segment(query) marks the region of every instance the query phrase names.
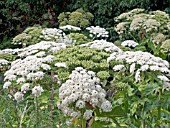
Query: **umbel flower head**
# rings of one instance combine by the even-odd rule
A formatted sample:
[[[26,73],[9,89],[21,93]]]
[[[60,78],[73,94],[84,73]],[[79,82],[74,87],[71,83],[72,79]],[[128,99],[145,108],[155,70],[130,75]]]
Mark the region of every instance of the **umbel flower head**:
[[[84,46],[92,48],[95,48],[101,50],[105,50],[107,52],[115,52],[120,53],[123,51],[121,49],[112,43],[110,42],[106,42],[108,41],[101,39],[103,40],[95,40],[91,42],[84,44],[83,44],[79,46]]]
[[[43,89],[40,85],[36,86],[32,89],[32,94],[37,97],[41,95],[41,94],[44,90]]]
[[[90,36],[94,37],[92,36],[103,37],[109,37],[109,32],[105,30],[107,29],[103,28],[102,28],[98,26],[93,27],[95,26],[91,26],[86,28],[88,31],[89,29],[90,34],[91,32]]]
[[[88,110],[87,107],[88,106],[90,106],[91,109],[95,109],[97,107],[103,111],[104,112],[108,112],[112,110],[112,106],[110,102],[109,101],[105,99],[106,93],[106,91],[101,87],[100,80],[93,71],[86,71],[88,70],[81,68],[83,67],[79,67],[75,68],[70,75],[68,80],[64,83],[62,85],[59,89],[59,97],[61,101],[57,103],[58,107],[65,115],[70,116],[74,118],[79,118],[80,116],[84,116],[82,117],[87,120],[92,116],[92,110]],[[76,110],[81,110],[79,109],[86,110],[82,113]]]
[[[158,76],[156,77],[158,78],[164,82],[168,82],[169,80],[170,79],[166,78],[170,76],[169,63],[165,60],[159,57],[157,57],[147,52],[137,51],[136,52],[132,51],[127,51],[122,54],[117,55],[113,53],[113,54],[109,55],[111,56],[107,59],[108,62],[113,61],[111,60],[117,61],[121,64],[117,65],[116,64],[113,68],[114,71],[120,71],[124,70],[128,71],[132,74],[134,73],[135,78],[136,82],[140,82],[141,80],[141,73],[144,72],[153,72],[156,76],[156,72]],[[130,66],[127,66],[128,65]]]

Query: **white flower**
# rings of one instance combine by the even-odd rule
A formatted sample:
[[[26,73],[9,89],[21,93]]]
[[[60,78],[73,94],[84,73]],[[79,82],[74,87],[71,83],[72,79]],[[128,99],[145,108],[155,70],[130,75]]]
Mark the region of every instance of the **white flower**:
[[[58,67],[62,67],[67,68],[67,67],[66,63],[62,62],[63,63],[55,63],[55,66]]]
[[[66,120],[66,125],[70,127],[73,123],[72,124],[72,120]]]
[[[39,51],[36,55],[35,53],[35,56],[40,57],[42,57],[46,55],[47,54],[43,51],[40,52]]]
[[[108,41],[101,39],[103,40],[95,40],[91,42],[84,44],[83,44],[79,46],[94,48],[101,50],[105,50],[107,52],[111,52],[122,53],[122,50],[111,42],[106,42]]]
[[[159,70],[159,67],[157,66],[150,66],[150,70],[155,71]]]
[[[46,56],[43,60],[45,61],[43,62],[47,62],[50,63],[56,59],[55,56],[51,55]]]
[[[37,97],[40,96],[43,91],[44,91],[42,87],[39,85],[40,86],[35,86],[32,90],[32,94]]]
[[[105,31],[107,30],[98,26],[95,27],[93,26],[85,28],[90,31],[89,32],[97,36],[98,37],[108,37],[109,32],[107,31]]]
[[[121,71],[125,68],[124,65],[115,65],[113,68],[114,71]]]
[[[112,104],[108,101],[107,100],[105,101],[101,104],[101,108],[104,112],[108,112],[112,111]]]
[[[83,117],[85,120],[89,120],[92,116],[93,111],[91,110],[86,110],[84,113]]]
[[[142,65],[140,69],[142,70],[140,71],[145,71],[149,69],[149,65],[144,65],[143,66]]]
[[[30,84],[28,83],[26,83],[22,85],[21,88],[21,92],[26,93],[27,90],[29,90]]]
[[[170,81],[170,78],[169,80],[166,76],[162,75],[160,75],[156,76],[161,80],[166,82]]]
[[[81,100],[78,100],[76,103],[76,107],[79,107],[77,108],[81,109],[85,107],[85,101]]]
[[[135,65],[137,64],[134,63],[130,65],[130,73],[134,73],[135,69]]]
[[[51,69],[50,65],[46,64],[42,64],[41,67],[45,70],[50,70]]]
[[[14,99],[18,102],[19,102],[24,99],[24,94],[21,92],[16,92],[14,95]]]
[[[135,47],[138,45],[139,45],[139,44],[132,40],[126,40],[121,43],[122,46]]]
[[[25,78],[22,77],[17,79],[17,84],[24,83],[26,81]]]
[[[86,103],[90,104],[92,108],[97,106],[100,107],[102,103],[106,101],[105,96],[106,98],[106,91],[98,84],[102,84],[100,83],[100,79],[96,77],[96,74],[92,71],[88,71],[84,69],[81,67],[77,67],[76,69],[72,71],[72,74],[70,74],[69,79],[64,83],[62,85],[59,89],[59,97],[61,101],[61,105],[59,102],[58,105],[59,107],[57,108],[61,109],[64,114],[65,112],[65,107],[67,107],[70,109],[75,109],[75,107],[79,109],[86,109]],[[73,113],[72,113],[71,117],[78,117],[76,116],[72,116],[77,114]],[[68,115],[70,116],[67,112],[66,115]]]
[[[8,89],[8,88],[12,83],[8,81],[4,83],[3,88],[4,89]]]
[[[81,28],[74,26],[70,25],[66,25],[64,26],[60,26],[59,28],[63,30],[68,30],[66,29],[71,30],[75,30],[73,31],[81,30]]]
[[[142,70],[138,69],[135,75],[135,79],[137,83],[138,82],[140,81],[140,71]]]
[[[71,115],[73,118],[79,118],[80,116],[80,112],[79,111],[77,112],[72,112]]]

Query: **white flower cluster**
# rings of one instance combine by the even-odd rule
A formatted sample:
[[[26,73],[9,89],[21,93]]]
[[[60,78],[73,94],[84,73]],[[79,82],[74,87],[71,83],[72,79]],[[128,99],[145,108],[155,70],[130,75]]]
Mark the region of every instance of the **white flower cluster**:
[[[90,35],[90,37],[94,37],[92,36],[94,35],[98,37],[109,37],[108,33],[109,34],[108,30],[107,32],[105,28],[102,28],[98,26],[95,27],[93,26],[85,28],[90,31],[89,32],[93,35]]]
[[[4,68],[3,67],[8,65],[9,63],[10,62],[4,59],[0,59],[0,70]]]
[[[42,30],[42,35],[40,35],[40,37],[42,40],[51,41],[52,41],[60,43],[65,43],[67,45],[73,44],[71,43],[73,42],[71,38],[71,37],[66,36],[66,35],[61,29],[53,28],[46,28]]]
[[[137,46],[138,44],[139,46],[139,44],[132,40],[126,40],[122,42],[121,45],[127,47],[125,46],[129,47],[133,47],[133,48]]]
[[[66,30],[70,30],[77,31],[81,30],[81,28],[74,26],[70,25],[66,25],[64,26],[60,26],[59,29]]]
[[[44,90],[43,89],[40,85],[36,86],[32,89],[32,94],[37,97],[41,95],[41,94]]]
[[[130,23],[128,22],[119,22],[121,23],[117,24],[116,28],[115,26],[115,31],[119,34],[123,34],[126,30],[126,25]]]
[[[20,51],[22,51],[22,49],[17,49],[19,48],[15,49],[6,49],[0,50],[0,55],[1,53],[4,54],[2,53],[11,54],[16,54]]]
[[[20,49],[20,53],[19,51],[18,56],[22,57],[26,57],[30,55],[34,55],[35,54],[38,58],[38,56],[40,57],[45,56],[44,50],[45,51],[50,52],[48,51],[52,52],[52,53],[57,51],[63,48],[66,48],[66,45],[63,43],[58,43],[50,41],[42,41],[36,44],[32,45],[31,45],[27,47],[22,49],[22,52]]]
[[[42,70],[49,70],[52,68],[47,64],[45,63],[50,63],[51,61],[55,59],[55,57],[51,55],[49,55],[43,58],[38,58],[35,56],[28,56],[24,59],[23,60],[19,59],[16,60],[11,63],[11,66],[9,70],[5,72],[5,79],[3,80],[13,81],[11,80],[16,80],[16,75],[17,77],[18,78],[25,78],[29,80],[35,80],[42,79],[44,75],[44,73],[38,70],[44,69]]]
[[[64,83],[62,85],[59,89],[59,97],[61,101],[61,104],[59,101],[57,104],[59,109],[61,109],[64,114],[71,117],[76,118],[80,117],[81,115],[80,111],[76,111],[79,109],[83,109],[86,108],[87,105],[91,106],[92,109],[96,107],[97,107],[101,108],[104,112],[108,112],[112,110],[112,106],[110,102],[109,101],[105,99],[106,93],[106,92],[100,85],[100,79],[96,77],[95,73],[92,71],[88,71],[84,69],[81,67],[77,67],[76,69],[72,71],[72,74],[68,77],[71,78]],[[86,110],[83,115],[83,118],[88,120],[92,115],[92,111],[90,110]],[[74,103],[74,107],[73,105]]]
[[[145,9],[137,8],[135,9],[134,9],[128,12],[124,13],[123,13],[117,17],[115,19],[116,23],[117,22],[120,20],[125,19],[129,19],[127,20],[131,19],[131,16],[135,14],[137,14],[145,11],[143,10]]]
[[[54,64],[56,65],[54,66],[58,67],[62,67],[67,68],[66,62],[65,64],[64,62],[60,63],[59,62]]]
[[[146,33],[157,30],[159,30],[159,31],[163,29],[164,32],[164,29],[168,29],[169,17],[165,12],[159,11],[153,11],[148,14],[144,13],[143,14],[144,9],[135,9],[126,13],[124,13],[115,18],[115,21],[118,22],[119,22],[115,29],[118,34],[123,34],[130,31],[130,32],[132,31],[141,30],[145,30]],[[162,16],[162,19],[158,17],[159,17]],[[165,20],[161,20],[164,19],[167,19]]]
[[[25,84],[23,84],[21,88],[21,92],[16,92],[14,95],[14,99],[18,102],[22,101],[23,99],[24,101],[24,94],[28,89],[29,91],[29,84],[27,83]],[[37,87],[36,85],[33,89],[32,87],[32,94],[36,97],[40,96],[43,91],[44,91],[42,87],[39,85]]]
[[[101,50],[105,50],[107,52],[116,52],[120,53],[123,51],[121,49],[112,43],[110,42],[105,41],[107,40],[94,40],[94,41],[84,44],[83,44],[79,46],[84,46],[92,48],[95,48]]]
[[[147,52],[137,51],[136,52],[132,51],[127,51],[122,54],[117,55],[113,53],[113,54],[109,55],[111,56],[107,59],[108,62],[112,60],[116,60],[117,61],[126,63],[130,65],[129,69],[130,73],[135,73],[135,78],[136,82],[139,82],[141,80],[140,77],[140,73],[146,71],[159,71],[163,74],[167,74],[165,75],[170,76],[169,63],[165,60],[159,57],[155,57],[155,56]],[[168,81],[167,78],[158,76],[158,78],[166,82]],[[120,65],[118,66],[117,65],[113,68],[116,72],[117,71],[120,69]],[[121,65],[121,69],[125,69],[122,67]]]

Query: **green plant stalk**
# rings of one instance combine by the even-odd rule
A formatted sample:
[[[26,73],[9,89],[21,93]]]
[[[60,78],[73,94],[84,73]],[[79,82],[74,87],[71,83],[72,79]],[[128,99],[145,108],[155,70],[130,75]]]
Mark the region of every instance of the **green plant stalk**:
[[[16,101],[14,101],[15,107],[15,111],[17,123],[17,124],[19,128],[20,123],[18,113],[18,109],[17,111],[18,105]]]
[[[36,128],[40,127],[39,126],[38,123],[39,125],[39,116],[38,103],[38,99],[36,95],[34,99],[35,100],[34,104],[35,102],[35,106],[36,118]]]
[[[82,128],[86,128],[86,124],[84,120],[82,118]]]
[[[20,123],[20,124],[19,128],[22,128],[22,125],[23,119],[25,115],[27,107],[28,101],[27,99],[26,106],[25,105],[24,110],[21,116]]]
[[[49,117],[51,122],[52,123],[53,117],[53,107],[54,101],[53,103],[54,97],[54,84],[52,84],[51,87],[50,102],[50,116]],[[55,73],[51,72],[51,77],[54,78],[54,74]],[[52,124],[51,124],[51,125],[52,128]]]
[[[144,114],[144,105],[145,105],[144,103],[142,110],[142,128],[145,128],[145,119],[143,118]]]

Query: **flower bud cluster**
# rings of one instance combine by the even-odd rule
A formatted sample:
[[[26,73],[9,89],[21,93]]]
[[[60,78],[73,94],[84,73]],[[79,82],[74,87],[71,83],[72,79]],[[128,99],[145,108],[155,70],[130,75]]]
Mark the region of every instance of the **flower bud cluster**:
[[[76,118],[80,117],[81,115],[82,114],[83,118],[87,120],[92,116],[92,110],[86,110],[83,115],[79,110],[78,112],[77,110],[83,109],[86,109],[87,106],[90,106],[91,109],[96,109],[94,108],[98,107],[103,110],[101,111],[108,112],[112,110],[112,105],[109,101],[105,99],[106,93],[106,91],[102,88],[100,83],[100,79],[96,77],[96,74],[92,71],[86,71],[88,70],[81,68],[83,67],[78,67],[74,69],[69,77],[69,80],[68,80],[64,83],[62,85],[59,89],[59,97],[61,101],[61,104],[59,101],[57,104],[59,109],[61,109],[64,114],[71,117]]]

